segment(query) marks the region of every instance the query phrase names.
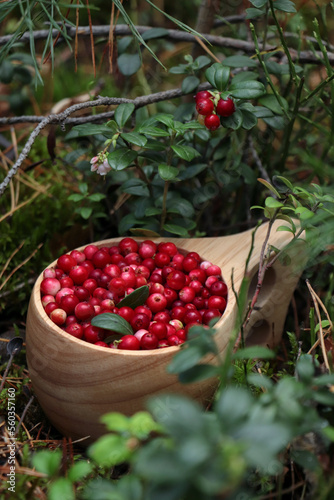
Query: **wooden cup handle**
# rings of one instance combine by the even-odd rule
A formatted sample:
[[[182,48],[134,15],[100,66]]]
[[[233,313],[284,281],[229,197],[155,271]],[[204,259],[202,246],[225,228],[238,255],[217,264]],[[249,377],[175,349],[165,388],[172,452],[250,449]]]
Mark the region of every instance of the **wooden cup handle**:
[[[257,345],[262,345],[270,347],[274,347],[280,342],[282,335],[288,310],[293,294],[301,275],[306,261],[305,242],[301,240],[296,242],[282,254],[282,258],[278,258],[271,267],[267,269],[264,278],[257,301],[244,330],[244,338],[246,346]],[[256,290],[258,279],[258,265],[249,273],[250,283],[248,290],[248,297],[249,301],[252,299]]]

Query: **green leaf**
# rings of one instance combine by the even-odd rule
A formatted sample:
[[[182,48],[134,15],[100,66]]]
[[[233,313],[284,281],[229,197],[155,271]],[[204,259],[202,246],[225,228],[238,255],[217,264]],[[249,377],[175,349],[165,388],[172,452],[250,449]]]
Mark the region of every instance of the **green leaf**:
[[[140,147],[144,147],[145,146],[147,142],[147,138],[143,135],[135,132],[130,132],[128,133],[122,133],[121,136],[125,141],[130,142],[130,143]]]
[[[111,412],[101,416],[100,421],[104,424],[105,424],[107,429],[112,432],[123,433],[129,430],[129,426],[130,422],[128,417],[123,414],[119,412]]]
[[[332,325],[331,324],[328,320],[322,320],[321,323],[322,328],[326,328]],[[319,331],[320,327],[320,326],[318,323],[315,328],[315,332],[317,333]]]
[[[46,450],[42,450],[35,453],[32,460],[33,466],[36,470],[49,476],[50,477],[58,473],[59,471],[62,458],[62,454],[60,450],[52,450],[54,451]]]
[[[274,117],[263,118],[263,121],[268,125],[273,128],[277,130],[282,130],[285,128],[286,124],[285,118],[282,116],[272,116]]]
[[[183,371],[178,376],[179,380],[182,384],[200,382],[200,381],[215,377],[219,377],[219,370],[216,366],[209,364],[200,364],[198,365]]]
[[[114,434],[108,434],[103,436],[91,445],[88,451],[89,456],[99,465],[103,467],[109,467],[118,465],[127,461],[131,458],[132,452],[131,448],[127,444],[127,439],[122,436]]]
[[[267,180],[260,178],[258,178],[258,181],[262,184],[268,189],[272,192],[279,198],[280,196],[279,192],[275,189],[273,185],[268,182]]]
[[[121,191],[130,194],[137,196],[149,197],[150,193],[148,188],[146,184],[143,180],[137,178],[133,178],[124,182],[121,187]]]
[[[70,201],[72,201],[77,202],[82,201],[85,197],[84,195],[77,193],[75,193],[71,195],[68,197],[69,202]]]
[[[116,122],[120,128],[124,127],[125,124],[132,114],[136,106],[132,103],[124,103],[119,105],[115,111],[114,117]]]
[[[246,11],[246,19],[253,19],[257,17],[259,17],[265,14],[265,9],[249,8],[247,8]]]
[[[50,486],[48,492],[48,500],[58,500],[60,499],[65,500],[75,500],[75,494],[73,486],[69,478],[61,477],[54,481]]]
[[[274,198],[269,196],[265,200],[265,206],[269,208],[279,208],[285,205],[282,203]]]
[[[78,125],[73,127],[71,131],[66,135],[65,139],[67,140],[76,138],[80,137],[96,135],[103,135],[109,138],[113,137],[113,132],[110,127],[105,125],[93,124],[84,124]]]
[[[253,128],[257,123],[257,121],[258,121],[256,116],[254,113],[247,110],[241,109],[242,114],[243,116],[242,127],[247,130],[249,130]]]
[[[297,11],[293,2],[289,0],[275,0],[273,3],[273,5],[274,9],[279,10],[285,12],[292,13],[296,13]]]
[[[176,374],[187,370],[195,366],[201,360],[203,356],[203,352],[199,345],[191,345],[189,344],[183,348],[177,353],[174,356],[170,364],[167,366],[167,372]]]
[[[93,213],[93,209],[90,207],[83,207],[80,209],[80,213],[81,217],[85,220],[88,220],[92,214]]]
[[[186,94],[191,92],[195,90],[198,86],[200,83],[200,79],[194,76],[187,76],[183,81],[181,87],[182,92]]]
[[[221,122],[224,127],[234,129],[232,130],[237,130],[242,126],[243,122],[243,115],[241,110],[237,109],[236,110],[231,116],[225,118],[221,118]]]
[[[147,439],[152,432],[163,432],[163,427],[154,420],[149,412],[145,411],[139,411],[133,415],[129,420],[129,429],[132,435],[136,437],[141,440]]]
[[[296,214],[298,214],[301,220],[307,220],[313,217],[314,217],[315,213],[305,207],[297,207],[295,211]]]
[[[241,72],[236,74],[233,78],[233,82],[235,83],[244,81],[257,80],[258,76],[259,77],[258,73],[257,73],[250,71],[241,71]]]
[[[226,89],[229,80],[230,74],[230,68],[219,63],[215,63],[205,71],[205,76],[208,82],[217,90],[222,91]]]
[[[86,461],[81,460],[79,461],[74,463],[70,468],[68,472],[68,477],[71,482],[76,482],[81,480],[82,479],[91,472],[93,468],[92,464]]]
[[[160,234],[150,229],[142,228],[133,228],[129,230],[133,235],[141,237],[151,238],[155,238],[160,237]]]
[[[106,198],[106,195],[102,193],[94,193],[88,196],[89,201],[98,202]]]
[[[145,216],[147,217],[151,217],[156,215],[160,215],[162,213],[162,209],[161,208],[153,207],[148,207],[145,211]]]
[[[143,305],[146,301],[149,295],[149,287],[145,285],[138,288],[131,293],[125,296],[117,305],[118,309],[120,307],[126,306],[130,307],[134,309],[138,306]]]
[[[194,215],[195,211],[193,206],[187,199],[183,198],[172,198],[168,203],[167,205],[168,211],[173,211],[174,213],[178,213],[182,215],[183,217],[190,218]]]
[[[230,56],[224,59],[224,65],[234,68],[253,67],[257,67],[257,62],[255,59],[251,59],[250,57],[242,55],[237,55],[233,56]],[[232,85],[235,80],[235,76],[232,80]]]
[[[122,317],[116,314],[112,313],[104,313],[96,316],[91,320],[91,324],[94,326],[124,335],[133,335],[133,330],[130,324]]]
[[[172,234],[175,234],[179,236],[185,237],[189,237],[189,233],[188,232],[184,227],[173,224],[165,224],[163,228],[166,231]]]
[[[188,146],[179,145],[177,146],[172,146],[172,148],[176,155],[184,160],[189,162],[195,158],[195,157],[200,156],[200,154],[195,148]]]
[[[111,168],[117,171],[123,170],[132,164],[134,160],[137,156],[137,152],[126,148],[120,148],[108,154],[108,161]]]
[[[229,91],[230,89],[230,95],[235,98],[240,99],[252,99],[260,97],[266,92],[264,85],[260,82],[253,80],[250,81],[238,82],[231,85]]]
[[[178,175],[179,171],[179,169],[166,164],[162,164],[158,166],[159,176],[165,181],[170,181],[176,179]]]
[[[270,359],[275,358],[276,355],[274,351],[262,346],[253,346],[249,347],[246,347],[242,349],[240,349],[236,352],[233,355],[233,359]]]
[[[149,136],[156,137],[166,137],[170,135],[169,132],[166,131],[158,127],[153,126],[149,125],[144,125],[139,127],[138,132],[145,134]]]
[[[268,0],[250,0],[251,4],[255,6],[254,7],[258,8],[262,8],[263,7],[268,3]]]
[[[271,94],[269,94],[264,96],[259,99],[259,103],[266,107],[275,113],[279,115],[283,115],[284,113],[275,96]],[[286,111],[290,108],[289,107],[288,103],[285,98],[281,96],[280,98],[284,108]]]
[[[121,73],[125,76],[131,76],[135,74],[140,68],[142,63],[138,53],[136,54],[132,54],[124,53],[119,56],[117,62],[118,60],[118,67]]]

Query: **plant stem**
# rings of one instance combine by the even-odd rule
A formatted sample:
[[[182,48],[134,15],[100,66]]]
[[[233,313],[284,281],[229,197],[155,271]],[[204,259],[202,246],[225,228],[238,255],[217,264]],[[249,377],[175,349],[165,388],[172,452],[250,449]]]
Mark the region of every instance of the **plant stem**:
[[[300,81],[297,90],[294,108],[292,114],[292,116],[288,125],[287,128],[285,135],[285,140],[283,150],[282,158],[281,162],[283,167],[284,167],[286,159],[288,155],[289,151],[290,140],[296,118],[298,114],[298,112],[300,105],[300,98],[302,90],[304,83],[304,77],[300,79]]]
[[[292,60],[290,52],[285,40],[283,33],[283,31],[279,23],[275,12],[273,0],[269,0],[270,9],[273,17],[274,22],[277,28],[281,43],[285,53],[287,57],[291,75],[295,84],[298,85],[299,81],[299,78],[296,72],[294,64]]]
[[[271,88],[274,95],[282,111],[286,117],[286,118],[290,119],[289,115],[284,106],[280,96],[271,80],[269,73],[265,64],[262,59],[260,50],[257,37],[254,26],[251,22],[250,27],[255,47],[255,52],[257,57],[264,72],[266,79],[267,82]]]

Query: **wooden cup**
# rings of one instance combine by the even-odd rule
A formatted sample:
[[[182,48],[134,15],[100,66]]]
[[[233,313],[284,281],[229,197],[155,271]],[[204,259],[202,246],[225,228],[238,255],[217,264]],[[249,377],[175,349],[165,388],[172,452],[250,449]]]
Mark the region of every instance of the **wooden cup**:
[[[27,316],[26,345],[28,367],[35,393],[41,406],[49,420],[61,433],[74,439],[87,438],[84,443],[89,444],[105,432],[105,426],[98,421],[103,414],[114,411],[129,415],[144,409],[148,397],[163,393],[177,393],[189,396],[204,404],[212,397],[217,386],[217,379],[212,379],[185,385],[180,384],[176,376],[167,373],[166,368],[180,347],[172,347],[148,351],[126,351],[109,349],[93,345],[69,335],[54,324],[46,314],[41,303],[40,286],[43,276],[43,272],[36,281],[31,297]],[[280,341],[289,303],[302,271],[301,243],[291,248],[283,260],[277,260],[271,269],[267,271],[258,301],[245,330],[246,345],[276,346]],[[203,260],[208,260],[220,267],[229,292],[226,310],[215,326],[216,332],[215,338],[219,351],[223,355],[234,327],[237,313],[236,299],[232,289],[232,271],[234,289],[239,292],[245,271],[245,263],[251,247],[253,229],[233,236],[190,239],[159,238],[155,241],[173,241],[182,252],[197,251]],[[248,267],[248,275],[250,282],[248,295],[251,299],[255,289],[262,246],[267,232],[268,224],[264,224],[255,232],[254,245]],[[281,250],[291,239],[291,233],[276,230],[281,223],[274,225],[268,243]],[[98,246],[112,246],[122,238],[115,238],[94,243]],[[213,356],[209,356],[206,362],[214,362]],[[56,261],[49,266],[55,266]]]

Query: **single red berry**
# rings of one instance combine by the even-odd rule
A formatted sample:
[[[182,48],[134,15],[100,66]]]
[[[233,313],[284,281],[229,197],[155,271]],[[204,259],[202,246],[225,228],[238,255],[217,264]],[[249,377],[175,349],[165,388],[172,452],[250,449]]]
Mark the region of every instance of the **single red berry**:
[[[91,320],[95,313],[94,308],[89,302],[79,302],[76,306],[74,310],[75,315],[79,321],[86,321]]]
[[[42,304],[44,308],[45,308],[48,303],[55,303],[55,297],[52,295],[44,295],[41,300],[42,300]]]
[[[203,317],[203,322],[205,325],[209,325],[209,323],[213,320],[217,321],[221,316],[222,315],[220,311],[217,309],[208,309],[204,312]]]
[[[143,335],[140,340],[140,345],[141,349],[148,350],[152,349],[156,349],[158,346],[158,340],[159,340],[155,334],[149,332]]]
[[[155,335],[158,339],[158,340],[166,338],[167,334],[167,328],[166,323],[164,323],[160,321],[155,321],[149,324],[149,332]]]
[[[178,296],[176,291],[170,288],[165,287],[163,294],[166,297],[167,301],[167,307],[169,308],[177,298]]]
[[[185,285],[186,281],[186,277],[184,273],[182,271],[174,270],[167,277],[166,281],[169,287],[174,290],[181,290]]]
[[[119,242],[118,246],[121,254],[124,256],[134,252],[136,253],[138,250],[138,244],[134,239],[127,237],[128,238],[124,238]]]
[[[228,117],[232,115],[235,111],[235,105],[232,99],[230,98],[229,98],[225,100],[224,99],[220,99],[217,104],[216,110],[217,114],[218,114],[223,117]]]
[[[55,296],[61,288],[61,285],[59,280],[55,278],[46,278],[42,280],[40,287],[42,293],[45,294]]]
[[[112,278],[108,286],[108,289],[113,292],[117,294],[119,296],[123,296],[125,292],[126,288],[126,284],[124,280],[121,278]]]
[[[136,331],[142,329],[147,329],[149,325],[150,321],[150,319],[146,314],[140,313],[136,313],[133,317],[130,322],[130,324],[134,331]]]
[[[212,95],[209,91],[203,90],[205,91],[199,91],[194,97],[196,101],[196,102],[202,99],[209,99],[213,96]]]
[[[94,345],[104,347],[108,347],[109,349],[109,345],[106,342],[102,341],[98,341],[94,343]]]
[[[97,287],[97,282],[96,280],[92,278],[88,278],[87,281],[86,279],[82,285],[91,295]]]
[[[71,335],[79,339],[82,339],[83,337],[83,329],[82,325],[76,322],[73,322],[66,326],[65,331]]]
[[[134,313],[137,314],[139,314],[138,313],[147,315],[150,321],[152,318],[152,312],[147,306],[143,305],[139,306],[138,306],[134,309]]]
[[[208,309],[217,309],[221,312],[223,312],[225,310],[226,306],[226,299],[220,296],[211,296],[208,300]]]
[[[156,313],[164,310],[167,306],[167,300],[165,296],[159,293],[154,293],[150,295],[149,296],[146,301],[146,304],[150,309],[153,313]]]
[[[71,269],[69,273],[69,277],[72,279],[74,284],[77,285],[82,285],[87,278],[88,280],[89,273],[88,269],[81,265],[77,265]]]
[[[219,128],[220,124],[220,120],[218,116],[215,114],[210,114],[206,116],[204,122],[205,125],[209,130],[214,131]]]
[[[120,316],[130,323],[134,316],[135,315],[134,311],[131,307],[125,306],[123,306],[119,308],[118,311],[119,316]]]
[[[178,334],[173,334],[167,338],[167,343],[168,341],[169,346],[176,346],[181,345],[184,341],[180,339],[177,335]]]
[[[214,104],[212,100],[208,99],[201,99],[196,102],[196,109],[199,114],[202,115],[206,116],[211,115],[214,110]]]
[[[169,311],[166,310],[164,311],[159,312],[154,315],[154,321],[160,321],[158,322],[168,323],[170,320],[171,319]]]
[[[128,253],[124,258],[125,259],[125,263],[129,266],[129,265],[134,264],[138,265],[142,263],[142,259],[139,254],[135,252],[130,252],[132,253]]]
[[[167,253],[159,252],[157,252],[154,258],[155,264],[158,268],[162,268],[170,263],[171,258],[170,257]]]
[[[107,251],[100,249],[94,253],[92,259],[92,261],[95,267],[102,269],[109,264],[111,259],[110,255]]]
[[[61,308],[64,309],[67,314],[71,314],[73,313],[76,306],[79,302],[79,300],[77,296],[73,295],[66,295],[61,298],[60,303]]]
[[[70,256],[74,258],[76,260],[77,264],[80,264],[86,260],[86,256],[84,253],[84,252],[78,250],[74,250],[70,252]]]
[[[74,283],[72,279],[68,276],[65,276],[59,280],[60,283],[62,288],[70,288],[74,286]]]
[[[185,286],[185,287],[181,289],[179,293],[179,297],[183,302],[188,303],[192,303],[195,297],[195,290],[192,288],[188,286]]]
[[[144,259],[151,258],[155,255],[157,247],[157,245],[153,242],[149,240],[145,240],[139,244],[138,254]]]
[[[85,254],[86,258],[87,259],[92,260],[93,256],[99,249],[96,245],[92,244],[88,245],[84,248],[83,253]]]
[[[47,315],[50,317],[51,312],[56,309],[60,307],[59,306],[56,302],[48,302],[50,303],[46,304],[44,308]]]
[[[133,335],[124,335],[121,339],[118,345],[118,349],[131,350],[139,350],[140,348],[140,341]]]
[[[212,295],[218,295],[223,297],[227,297],[227,291],[228,293],[227,285],[222,281],[215,281],[210,287],[210,291]]]
[[[188,310],[185,314],[183,318],[183,324],[187,325],[189,323],[202,323],[202,317],[198,310]]]
[[[184,271],[188,273],[193,270],[197,268],[198,264],[198,261],[194,258],[188,255],[184,258],[182,264]]]
[[[60,326],[64,324],[66,320],[67,316],[66,312],[62,309],[61,308],[57,308],[53,310],[52,310],[50,314],[50,318],[56,325]]]
[[[166,253],[171,257],[172,257],[178,253],[178,250],[176,246],[173,242],[160,242],[157,249],[159,253],[160,252]]]
[[[57,261],[57,267],[63,270],[64,272],[69,273],[69,272],[73,267],[77,265],[77,261],[71,256],[67,254],[63,254],[65,255],[60,256]]]
[[[102,329],[92,325],[89,325],[84,328],[84,332],[83,336],[86,341],[94,344],[99,341],[103,341],[103,340],[105,336],[105,330]]]

